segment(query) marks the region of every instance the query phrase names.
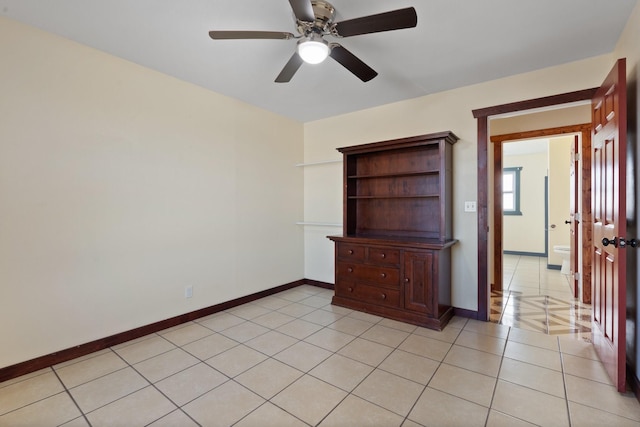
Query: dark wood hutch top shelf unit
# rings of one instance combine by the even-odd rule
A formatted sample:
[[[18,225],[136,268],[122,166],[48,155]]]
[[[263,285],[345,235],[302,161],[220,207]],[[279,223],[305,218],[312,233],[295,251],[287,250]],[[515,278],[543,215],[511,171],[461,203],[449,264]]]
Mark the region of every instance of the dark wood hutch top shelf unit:
[[[336,245],[336,278],[334,304],[369,312],[435,329],[442,329],[452,316],[450,297],[450,249],[456,242],[452,235],[452,146],[459,138],[449,131],[347,147],[337,148],[343,155],[343,236],[328,236]]]

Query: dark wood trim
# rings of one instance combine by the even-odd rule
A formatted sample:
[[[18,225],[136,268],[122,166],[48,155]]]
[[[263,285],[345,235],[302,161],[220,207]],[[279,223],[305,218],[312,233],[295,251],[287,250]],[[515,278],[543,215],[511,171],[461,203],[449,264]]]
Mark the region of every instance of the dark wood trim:
[[[453,310],[453,315],[455,316],[478,320],[478,312],[476,311],[454,307]]]
[[[582,242],[583,260],[581,270],[583,285],[582,294],[579,298],[583,303],[591,304],[591,249],[592,245],[591,212],[591,123],[579,124],[506,134],[494,135],[490,137],[493,147],[494,160],[493,164],[494,180],[494,194],[502,194],[500,172],[502,168],[502,144],[509,141],[548,137],[577,133],[581,134],[582,145],[581,150],[583,157],[581,175],[583,185],[580,209],[583,215],[580,224],[582,228]],[[493,276],[496,285],[491,284],[491,290],[498,290],[497,282],[503,277],[502,253],[507,251],[497,251],[503,248],[503,230],[502,199],[494,196],[493,225],[494,229],[493,238],[494,255]],[[550,269],[560,269],[555,266],[549,266]]]
[[[490,142],[499,143],[506,141],[512,141],[524,139],[539,138],[571,133],[591,133],[591,124],[588,123],[574,125],[564,126],[528,131],[497,135],[492,135],[490,138]]]
[[[592,170],[592,153],[591,130],[591,124],[589,128],[582,131],[582,166],[581,170],[582,188],[580,200],[582,204],[582,214],[580,220],[580,224],[582,232],[582,263],[581,267],[582,283],[582,292],[581,299],[584,304],[591,304],[592,292],[593,237],[592,200],[592,182],[591,178]]]
[[[488,297],[488,235],[489,230],[488,219],[488,206],[489,200],[488,189],[488,116],[484,116],[477,119],[478,129],[477,140],[477,149],[478,155],[477,166],[478,170],[477,195],[478,201],[477,205],[478,237],[478,286],[477,309],[477,319],[485,321],[489,320],[488,313],[489,304]]]
[[[0,369],[0,382],[15,378],[45,368],[86,355],[150,334],[184,323],[247,303],[271,295],[306,284],[330,289],[334,286],[328,283],[306,279],[301,279],[296,281],[208,307],[187,313],[100,339],[29,360]]]
[[[318,287],[326,289],[334,290],[334,284],[333,284],[326,282],[319,281],[308,279],[304,279],[304,283],[309,285]]]
[[[477,220],[478,226],[478,319],[488,321],[488,308],[489,304],[488,297],[488,239],[487,235],[489,230],[488,209],[488,154],[489,128],[488,124],[489,116],[537,108],[541,108],[570,103],[591,100],[597,88],[583,90],[539,98],[472,110],[473,117],[477,119],[477,159],[478,175],[477,186],[478,208]]]
[[[591,88],[582,90],[561,94],[504,104],[472,110],[474,118],[486,117],[538,108],[583,101],[592,99],[595,93],[598,88]]]
[[[503,151],[501,142],[496,142],[492,144],[493,146],[493,180],[494,186],[493,209],[494,220],[493,223],[493,237],[494,235],[493,247],[494,273],[492,277],[491,288],[492,291],[502,291],[503,289],[503,240],[503,200],[502,196],[503,190]]]

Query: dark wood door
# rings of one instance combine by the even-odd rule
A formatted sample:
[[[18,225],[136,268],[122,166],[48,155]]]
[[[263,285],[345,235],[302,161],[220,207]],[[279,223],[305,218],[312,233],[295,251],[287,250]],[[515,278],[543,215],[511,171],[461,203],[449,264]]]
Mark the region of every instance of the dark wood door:
[[[437,314],[437,310],[433,310],[436,304],[435,291],[437,285],[433,282],[434,262],[434,257],[432,252],[410,252],[408,251],[404,253],[404,275],[405,309],[417,311],[431,315]]]
[[[578,238],[578,219],[579,199],[578,189],[579,177],[579,137],[575,135],[571,151],[570,180],[570,216],[569,220],[570,234],[570,283],[574,298],[581,298],[578,294],[578,277],[576,273],[579,265],[578,260],[579,253],[578,252],[579,245]]]
[[[626,59],[619,59],[592,100],[593,149],[592,153],[593,171],[593,266],[593,330],[592,334],[594,346],[610,377],[620,392],[625,392],[625,361],[626,279],[625,275],[626,263],[625,237],[626,232]]]

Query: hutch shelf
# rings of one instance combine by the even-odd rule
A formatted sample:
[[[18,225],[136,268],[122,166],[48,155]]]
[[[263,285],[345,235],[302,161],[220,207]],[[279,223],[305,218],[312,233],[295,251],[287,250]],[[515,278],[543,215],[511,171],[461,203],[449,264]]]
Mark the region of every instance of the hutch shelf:
[[[451,247],[457,242],[452,236],[452,185],[452,146],[458,139],[451,131],[347,147],[337,148],[343,155],[343,235],[329,237],[335,244],[335,294],[331,303],[434,329],[441,330],[452,317],[451,296]]]

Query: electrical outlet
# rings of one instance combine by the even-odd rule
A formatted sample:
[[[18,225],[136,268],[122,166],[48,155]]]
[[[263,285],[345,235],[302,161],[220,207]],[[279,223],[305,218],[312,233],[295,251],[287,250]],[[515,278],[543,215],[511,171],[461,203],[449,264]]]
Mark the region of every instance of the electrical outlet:
[[[464,211],[467,212],[476,212],[476,202],[474,201],[465,201],[464,206]]]
[[[185,288],[185,298],[191,298],[193,295],[193,288],[192,286],[188,286],[186,287]]]

